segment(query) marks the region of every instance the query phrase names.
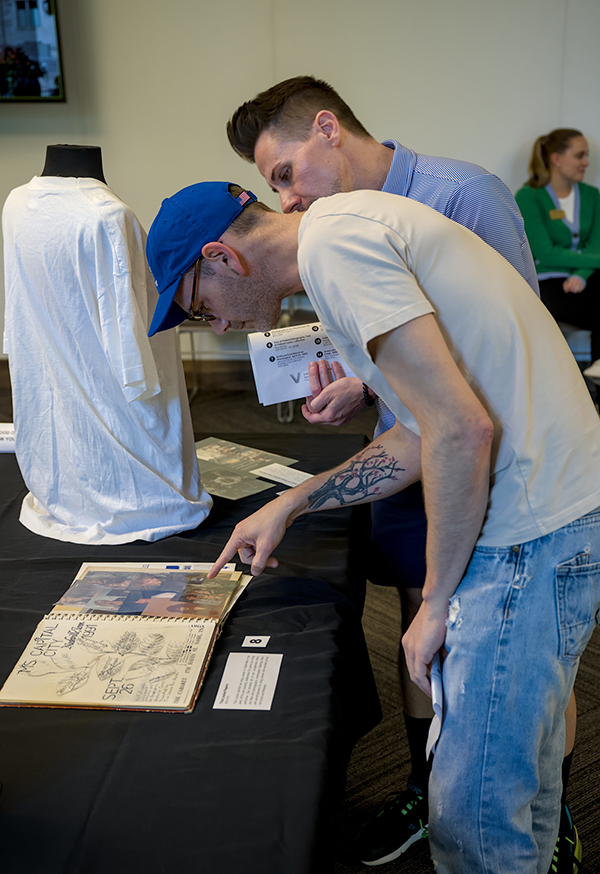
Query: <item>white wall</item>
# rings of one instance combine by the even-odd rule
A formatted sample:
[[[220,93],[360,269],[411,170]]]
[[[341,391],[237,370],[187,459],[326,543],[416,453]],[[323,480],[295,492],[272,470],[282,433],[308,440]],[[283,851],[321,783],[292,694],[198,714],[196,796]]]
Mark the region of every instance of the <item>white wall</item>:
[[[281,79],[309,72],[333,84],[375,137],[393,136],[419,151],[471,160],[500,175],[514,191],[524,181],[529,150],[535,137],[560,125],[581,128],[590,141],[593,159],[585,181],[599,186],[600,115],[597,106],[600,77],[600,3],[596,0],[369,0],[177,0],[58,0],[67,96],[66,105],[0,105],[0,199],[43,169],[46,144],[60,143],[101,145],[107,182],[148,227],[163,198],[200,179],[223,178],[248,186],[273,207],[278,202],[254,168],[229,149],[224,124],[238,104]]]

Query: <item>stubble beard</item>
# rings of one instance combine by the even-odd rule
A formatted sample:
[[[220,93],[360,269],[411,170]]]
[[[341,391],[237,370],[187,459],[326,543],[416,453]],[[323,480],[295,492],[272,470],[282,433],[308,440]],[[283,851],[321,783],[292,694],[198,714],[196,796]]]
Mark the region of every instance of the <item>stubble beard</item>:
[[[278,286],[271,277],[262,275],[247,277],[241,286],[236,286],[235,295],[243,295],[244,305],[244,312],[248,317],[243,321],[252,324],[254,330],[261,332],[269,331],[277,326],[281,313],[281,300]]]
[[[281,305],[279,299],[271,296],[268,292],[274,292],[273,287],[267,288],[263,285],[260,297],[256,302],[254,309],[255,315],[253,320],[256,330],[263,332],[271,330],[276,327],[281,315]]]
[[[320,193],[311,198],[309,202],[308,200],[306,205],[296,211],[300,212],[304,212],[318,200],[323,197],[332,196],[336,194],[345,192],[347,189],[344,188],[341,173],[340,173],[329,181],[329,184],[327,190]]]

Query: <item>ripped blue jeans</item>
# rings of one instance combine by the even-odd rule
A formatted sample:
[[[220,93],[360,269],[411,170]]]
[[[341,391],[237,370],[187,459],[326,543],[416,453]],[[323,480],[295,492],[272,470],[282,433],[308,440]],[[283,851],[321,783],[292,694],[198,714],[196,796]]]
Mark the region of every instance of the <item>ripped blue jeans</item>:
[[[450,606],[446,644],[448,655],[443,665],[444,719],[431,774],[429,834],[433,861],[439,874],[547,874],[558,831],[565,734],[564,715],[582,653],[600,617],[600,509],[546,536],[517,546],[500,548],[477,547]]]

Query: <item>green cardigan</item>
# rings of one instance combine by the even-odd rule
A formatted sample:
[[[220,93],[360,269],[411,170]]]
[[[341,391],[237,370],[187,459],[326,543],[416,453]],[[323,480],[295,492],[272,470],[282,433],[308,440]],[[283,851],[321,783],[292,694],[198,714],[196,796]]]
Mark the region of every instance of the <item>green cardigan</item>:
[[[572,234],[567,224],[561,219],[552,219],[549,214],[557,208],[545,188],[532,188],[526,185],[516,193],[515,198],[523,216],[526,234],[532,251],[538,274],[553,272],[574,273],[586,281],[594,270],[600,268],[600,191],[594,187],[578,182],[580,199],[580,235],[579,244],[576,250],[571,250]]]

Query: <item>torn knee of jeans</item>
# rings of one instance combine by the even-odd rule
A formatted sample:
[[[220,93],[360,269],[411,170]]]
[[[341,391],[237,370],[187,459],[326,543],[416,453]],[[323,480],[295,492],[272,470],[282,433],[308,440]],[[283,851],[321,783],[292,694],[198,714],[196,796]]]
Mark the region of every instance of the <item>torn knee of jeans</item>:
[[[458,596],[455,595],[450,598],[449,605],[448,616],[445,623],[447,627],[455,626],[459,629],[462,624],[462,618],[459,614],[460,610],[460,601]]]

